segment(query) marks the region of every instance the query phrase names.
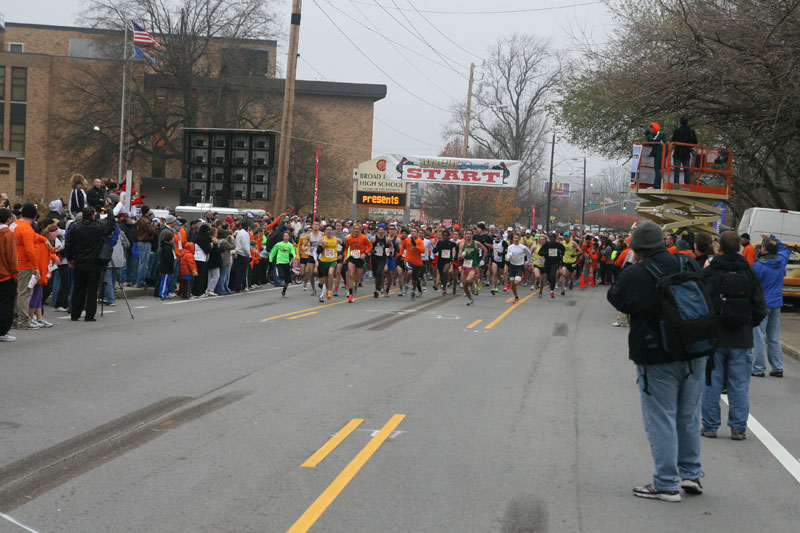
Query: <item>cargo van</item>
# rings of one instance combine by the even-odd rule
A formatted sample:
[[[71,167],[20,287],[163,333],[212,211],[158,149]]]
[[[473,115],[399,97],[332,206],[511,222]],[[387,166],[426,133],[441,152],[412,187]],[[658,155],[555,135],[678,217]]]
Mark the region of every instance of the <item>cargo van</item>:
[[[738,234],[748,233],[754,243],[761,240],[760,235],[764,233],[772,234],[785,243],[800,243],[800,212],[787,210],[755,207],[747,209],[744,214],[738,228]]]

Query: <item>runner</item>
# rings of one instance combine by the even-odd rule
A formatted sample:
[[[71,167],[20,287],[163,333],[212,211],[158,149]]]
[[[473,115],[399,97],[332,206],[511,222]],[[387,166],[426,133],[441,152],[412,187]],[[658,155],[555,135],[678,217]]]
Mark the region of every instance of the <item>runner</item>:
[[[488,252],[483,244],[473,240],[474,235],[472,229],[466,229],[464,233],[464,239],[459,246],[459,256],[462,260],[461,274],[462,278],[462,285],[468,300],[467,305],[473,305],[474,302],[471,293],[471,286],[480,267],[480,253],[483,252],[485,257]]]
[[[416,298],[415,289],[419,292],[419,296],[422,297],[422,287],[421,283],[424,276],[424,270],[423,255],[425,252],[424,240],[418,234],[416,228],[411,228],[409,237],[401,242],[401,247],[402,253],[405,258],[407,273],[410,273],[412,278],[411,299]]]
[[[521,235],[520,243],[530,249],[533,257],[535,257],[534,249],[537,245],[536,241],[533,237],[531,229],[526,229],[524,235]],[[533,267],[533,261],[526,263],[523,286],[530,285],[532,288],[534,278]]]
[[[450,232],[446,229],[441,232],[441,239],[438,240],[432,252],[436,258],[437,264],[437,273],[442,289],[442,295],[446,295],[448,284],[449,284],[452,270],[452,261],[458,249],[458,245],[450,239]]]
[[[343,268],[347,268],[344,259],[344,248],[343,244],[348,235],[344,230],[344,226],[341,220],[337,220],[334,225],[334,231],[333,236],[339,239],[340,243],[337,248],[337,262],[335,276],[335,284],[333,294],[333,296],[338,296],[338,289],[343,276]]]
[[[299,237],[296,248],[296,256],[299,257],[300,267],[299,277],[303,280],[303,290],[307,291],[308,287],[307,286],[313,270],[313,263],[311,267],[308,266],[311,260],[311,245],[308,236],[308,232],[310,231],[310,227],[306,227],[306,231]],[[313,283],[312,281],[312,290],[314,290]]]
[[[374,298],[378,298],[380,293],[383,289],[383,285],[384,275],[388,272],[387,265],[387,258],[394,255],[393,245],[391,239],[386,236],[386,226],[379,223],[376,234],[371,239],[372,247],[371,258],[372,268],[375,284]]]
[[[564,245],[556,241],[559,236],[555,233],[551,233],[549,242],[542,245],[537,253],[545,258],[545,270],[550,283],[550,297],[555,299],[555,290],[559,275],[558,276],[562,263],[562,259],[564,255],[565,251]]]
[[[505,265],[505,261],[506,251],[508,247],[508,243],[503,237],[503,233],[501,230],[497,230],[494,238],[491,244],[492,251],[491,262],[491,294],[494,295],[498,292],[497,287]],[[508,287],[503,290],[507,291]]]
[[[562,280],[561,295],[564,296],[568,281],[570,291],[574,286],[574,278],[578,261],[582,256],[582,252],[580,246],[573,240],[570,232],[565,232],[563,243],[564,251],[561,270]]]
[[[361,225],[355,222],[352,224],[352,233],[346,239],[344,243],[345,252],[347,253],[347,261],[348,265],[347,272],[346,285],[348,289],[348,300],[351,304],[354,300],[354,289],[362,279],[366,260],[365,260],[372,248],[372,244],[367,237],[361,233]]]
[[[337,259],[338,255],[337,249],[342,247],[342,241],[333,235],[333,226],[329,224],[325,227],[324,234],[317,249],[317,254],[320,259],[318,270],[319,279],[322,283],[321,292],[319,299],[321,303],[326,296],[329,301],[333,295],[332,293],[335,273],[338,265]]]
[[[290,272],[290,265],[291,261],[295,256],[295,248],[290,241],[290,235],[288,231],[284,231],[282,241],[273,246],[271,250],[269,259],[271,263],[276,264],[277,269],[283,282],[282,297],[287,299],[286,291],[291,279]]]
[[[530,262],[531,256],[531,250],[520,243],[520,236],[516,232],[512,237],[512,244],[508,246],[506,253],[508,268],[508,277],[514,296],[513,304],[519,302],[519,297],[516,286],[521,285],[525,270],[525,266]]]
[[[542,247],[547,241],[546,237],[540,235],[537,242],[532,250],[533,262],[533,278],[530,289],[532,290],[536,290],[538,284],[538,297],[542,299],[542,295],[545,282],[547,278],[547,273],[545,267],[545,257],[539,254]]]
[[[384,297],[388,297],[392,286],[397,277],[397,259],[396,255],[399,249],[399,244],[397,236],[397,227],[393,224],[389,226],[388,233],[388,240],[391,245],[391,253],[386,256],[386,269],[387,271],[385,288],[384,293]]]
[[[490,226],[490,231],[487,231],[484,222],[479,222],[476,226],[474,233],[473,240],[482,244],[483,244],[486,250],[490,250],[492,247],[494,239],[492,232],[494,230],[494,226]],[[486,257],[479,269],[477,279],[477,287],[478,291],[482,290],[484,279],[487,285],[490,283],[490,279],[492,276],[493,263]]]
[[[408,238],[409,230],[405,228],[401,228],[398,246],[395,248],[396,252],[397,271],[396,271],[398,287],[398,297],[404,296],[408,291],[408,278],[411,274],[407,271],[405,259],[405,251],[402,247],[402,243]]]

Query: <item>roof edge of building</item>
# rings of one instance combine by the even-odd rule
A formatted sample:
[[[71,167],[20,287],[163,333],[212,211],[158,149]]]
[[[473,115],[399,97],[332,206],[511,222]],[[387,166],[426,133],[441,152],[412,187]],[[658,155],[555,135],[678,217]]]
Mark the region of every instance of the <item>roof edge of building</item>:
[[[296,80],[295,91],[300,94],[323,96],[336,96],[365,98],[377,101],[387,97],[387,86],[382,84],[372,84],[310,80]],[[281,78],[241,78],[256,87],[268,91],[282,92],[285,87],[285,79]],[[149,73],[145,75],[145,86],[172,88],[176,85],[172,77]],[[216,78],[207,78],[202,81],[203,85],[210,85],[216,82]],[[235,82],[236,78],[231,78],[230,82]]]
[[[110,35],[119,34],[123,34],[122,30],[103,28],[92,28],[73,26],[68,26],[50,25],[29,23],[5,22],[5,28],[14,27],[49,30],[72,31],[85,33]],[[257,44],[277,45],[277,41],[270,39],[249,39],[235,38],[211,37],[210,39],[214,41],[243,42]],[[155,38],[161,36],[161,34],[154,33]]]

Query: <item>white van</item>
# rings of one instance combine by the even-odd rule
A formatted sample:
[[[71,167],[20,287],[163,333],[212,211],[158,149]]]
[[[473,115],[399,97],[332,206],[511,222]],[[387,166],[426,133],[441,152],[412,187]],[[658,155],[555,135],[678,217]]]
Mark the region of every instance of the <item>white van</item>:
[[[800,243],[800,212],[781,209],[762,208],[758,207],[746,209],[738,228],[738,234],[749,233],[752,242],[759,242],[761,233],[772,234],[785,243]]]

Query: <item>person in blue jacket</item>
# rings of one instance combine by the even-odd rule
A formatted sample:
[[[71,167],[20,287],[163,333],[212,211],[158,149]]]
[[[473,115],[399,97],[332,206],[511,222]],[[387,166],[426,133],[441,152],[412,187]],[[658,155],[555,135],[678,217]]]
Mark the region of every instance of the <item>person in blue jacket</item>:
[[[751,375],[758,377],[765,377],[765,351],[771,368],[770,376],[783,377],[782,354],[780,339],[780,313],[783,302],[782,292],[784,279],[789,258],[789,250],[782,242],[773,235],[764,233],[759,256],[753,267],[760,279],[767,310],[766,316],[754,330],[754,357]]]

